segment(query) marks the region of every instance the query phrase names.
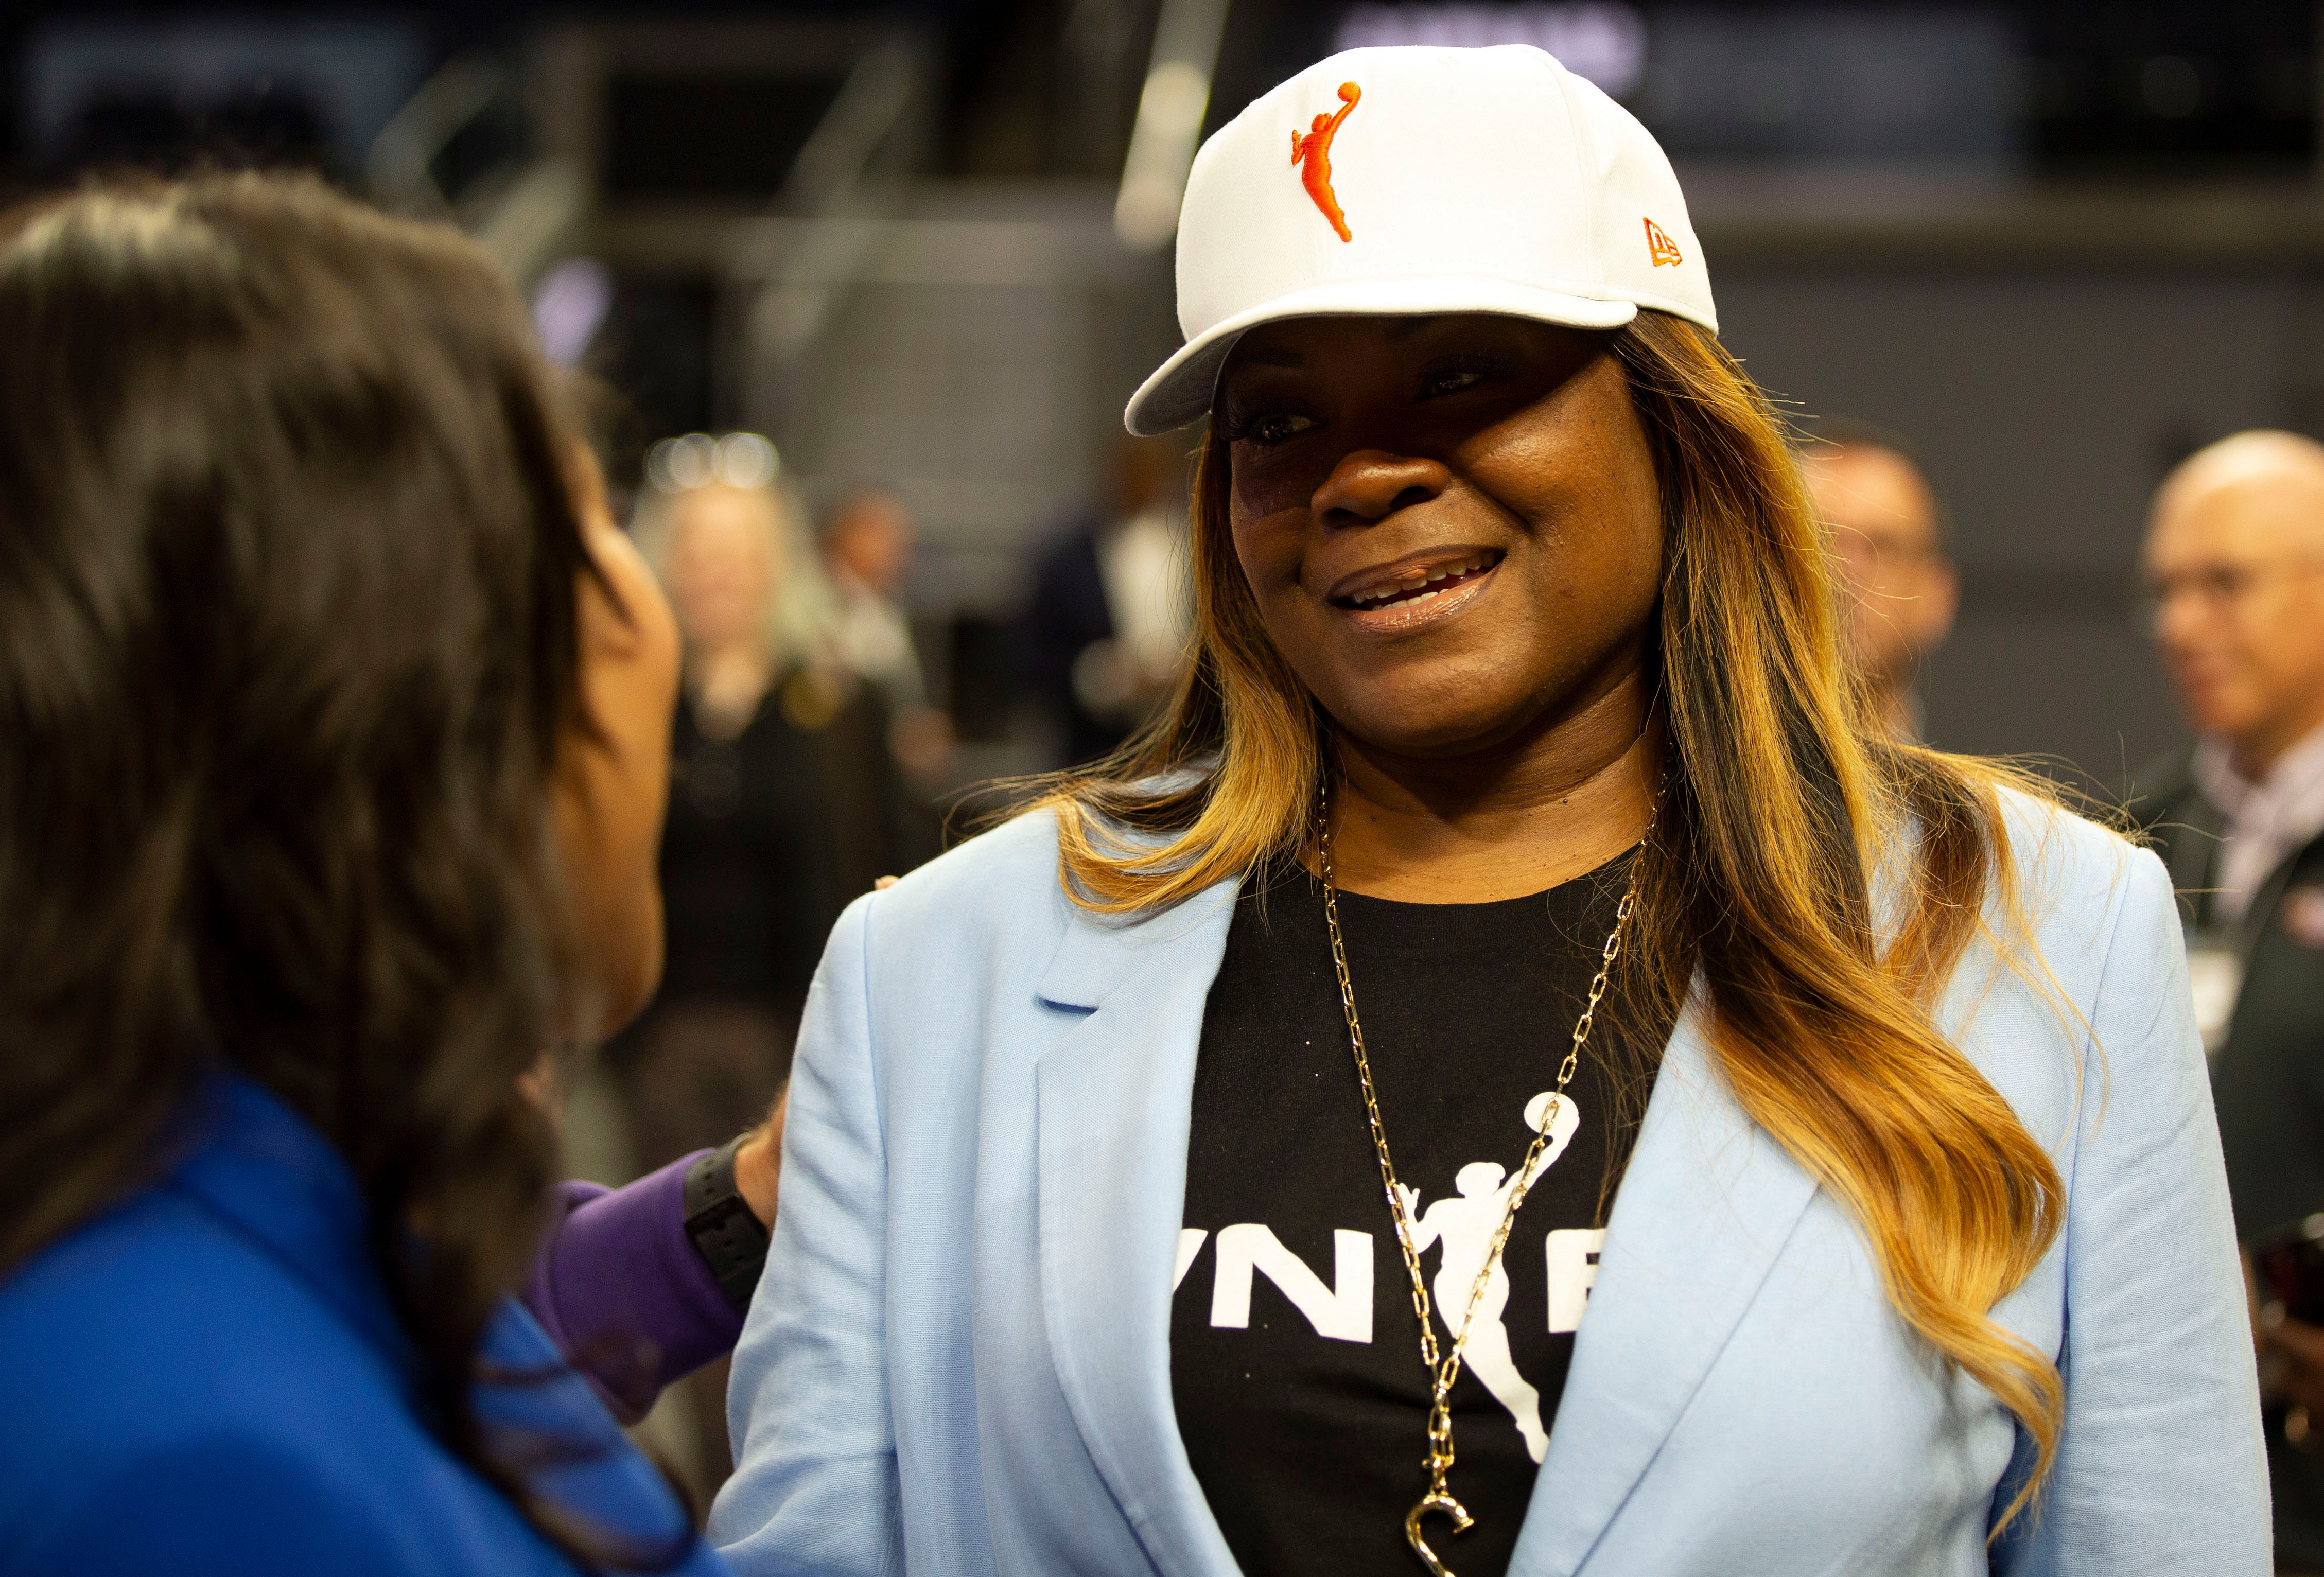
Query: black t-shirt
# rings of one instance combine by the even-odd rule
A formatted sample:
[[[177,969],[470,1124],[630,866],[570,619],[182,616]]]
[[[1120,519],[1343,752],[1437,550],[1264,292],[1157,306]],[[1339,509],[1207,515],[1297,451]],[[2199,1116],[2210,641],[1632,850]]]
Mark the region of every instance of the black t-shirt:
[[[1261,892],[1246,883],[1207,1004],[1194,1082],[1185,1210],[1170,1340],[1176,1413],[1193,1467],[1231,1547],[1246,1573],[1409,1576],[1419,1568],[1401,1530],[1404,1515],[1423,1492],[1428,1388],[1407,1274],[1385,1199],[1336,985],[1318,884],[1296,872]],[[1418,1194],[1414,1218],[1441,1343],[1449,1343],[1513,1176],[1566,1050],[1630,867],[1628,856],[1541,895],[1481,905],[1418,905],[1342,894],[1339,911],[1376,1091],[1399,1182]],[[1660,1047],[1662,1033],[1612,1034],[1604,1008],[1572,1086],[1570,1134],[1529,1193],[1504,1251],[1507,1298],[1480,1306],[1452,1399],[1457,1461],[1448,1485],[1478,1522],[1457,1537],[1440,1516],[1425,1529],[1441,1559],[1468,1577],[1507,1569],[1557,1405],[1616,1180],[1648,1088],[1637,1047]]]

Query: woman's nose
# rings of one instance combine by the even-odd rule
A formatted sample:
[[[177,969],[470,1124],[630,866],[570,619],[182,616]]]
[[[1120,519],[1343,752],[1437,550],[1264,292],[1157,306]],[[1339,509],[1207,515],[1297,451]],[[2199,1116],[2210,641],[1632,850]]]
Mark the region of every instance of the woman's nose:
[[[1318,521],[1329,527],[1348,528],[1376,523],[1399,509],[1427,502],[1442,493],[1450,484],[1449,469],[1437,461],[1360,448],[1344,456],[1311,497],[1311,511]]]

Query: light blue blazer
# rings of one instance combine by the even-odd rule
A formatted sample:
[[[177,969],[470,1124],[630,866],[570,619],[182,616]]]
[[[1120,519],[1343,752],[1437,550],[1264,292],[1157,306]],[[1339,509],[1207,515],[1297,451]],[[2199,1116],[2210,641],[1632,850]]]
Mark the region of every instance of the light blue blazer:
[[[2064,1232],[1995,1316],[2061,1365],[2067,1390],[2062,1444],[2038,1516],[1988,1549],[1987,1530],[2027,1465],[2027,1441],[1987,1393],[1948,1371],[1890,1311],[1858,1230],[1731,1099],[1692,1016],[1671,1040],[1617,1203],[1512,1572],[1684,1577],[2008,1573],[2260,1577],[2272,1564],[2252,1341],[2172,897],[2162,864],[2081,821],[2014,802],[2020,891],[2061,1004],[1975,949],[1941,1001],[1941,1022],[2052,1153],[2069,1190]],[[710,1533],[741,1573],[1139,1573],[1222,1577],[1237,1570],[1193,1474],[1174,1419],[1168,1338],[1197,1042],[1235,897],[1225,882],[1173,910],[1125,924],[1078,911],[1059,890],[1053,823],[1036,815],[981,837],[845,912],[815,981],[798,1050],[773,1251],[734,1362],[729,1410],[739,1469],[715,1505]],[[1351,1176],[1350,1196],[1378,1209],[1376,1182]],[[1460,1572],[1459,1543],[1437,1523],[1439,1552]],[[1383,1537],[1396,1537],[1402,1506],[1381,1508]]]

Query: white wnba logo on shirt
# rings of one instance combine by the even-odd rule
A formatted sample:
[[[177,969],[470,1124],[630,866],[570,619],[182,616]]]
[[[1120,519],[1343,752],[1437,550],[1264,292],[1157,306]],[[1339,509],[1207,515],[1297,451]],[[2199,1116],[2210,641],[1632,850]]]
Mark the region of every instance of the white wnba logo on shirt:
[[[1323,1337],[1368,1344],[1372,1339],[1374,1281],[1372,1234],[1344,1230],[1334,1231],[1334,1279],[1329,1286],[1262,1223],[1237,1223],[1217,1233],[1210,1323],[1216,1328],[1248,1329],[1253,1273],[1264,1273]],[[1430,1293],[1437,1322],[1448,1340],[1465,1311],[1515,1183],[1499,1163],[1482,1160],[1462,1167],[1455,1178],[1456,1192],[1422,1208],[1419,1192],[1399,1184],[1417,1253],[1442,1247]],[[1538,1390],[1517,1370],[1503,1318],[1510,1291],[1506,1269],[1496,1262],[1471,1321],[1464,1351],[1466,1365],[1510,1414],[1535,1462],[1544,1459],[1547,1436],[1540,1418]],[[1604,1229],[1554,1230],[1546,1236],[1547,1328],[1553,1334],[1577,1330],[1594,1279]],[[1548,1142],[1530,1170],[1528,1188],[1563,1154],[1579,1127],[1579,1108],[1571,1097],[1544,1092],[1528,1102],[1524,1112],[1526,1128],[1537,1131],[1554,1101]],[[1180,1232],[1173,1289],[1182,1283],[1209,1234],[1191,1227]]]

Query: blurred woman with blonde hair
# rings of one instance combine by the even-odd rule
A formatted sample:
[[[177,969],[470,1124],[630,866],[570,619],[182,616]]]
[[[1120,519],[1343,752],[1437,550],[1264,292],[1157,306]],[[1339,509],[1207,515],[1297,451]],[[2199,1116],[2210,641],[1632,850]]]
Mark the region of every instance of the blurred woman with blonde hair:
[[[680,440],[703,450],[699,476],[678,464],[649,466],[667,485],[647,489],[632,532],[670,595],[683,646],[681,695],[674,729],[672,802],[660,854],[669,934],[669,965],[653,1007],[615,1055],[639,1126],[640,1161],[650,1166],[761,1111],[785,1072],[800,1006],[829,926],[847,900],[897,868],[882,810],[890,799],[877,697],[816,657],[816,565],[787,490],[776,478],[772,447],[754,434]]]

